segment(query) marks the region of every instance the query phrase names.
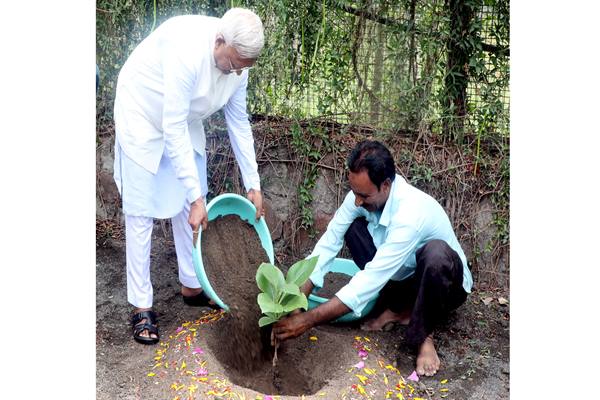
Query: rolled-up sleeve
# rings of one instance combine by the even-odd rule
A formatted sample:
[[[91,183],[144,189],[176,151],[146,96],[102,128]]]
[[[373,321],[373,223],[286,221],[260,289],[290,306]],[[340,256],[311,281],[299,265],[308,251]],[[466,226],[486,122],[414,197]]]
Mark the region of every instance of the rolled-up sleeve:
[[[417,232],[411,225],[401,225],[403,226],[392,227],[388,233],[384,243],[378,248],[373,260],[366,264],[364,270],[358,271],[351,281],[335,294],[345,305],[352,309],[356,316],[360,317],[363,310],[367,303],[381,290],[391,277],[403,267],[408,257],[415,251],[419,241]]]
[[[182,183],[185,188],[188,201],[193,202],[201,196],[201,188],[197,170],[194,159],[194,155],[188,128],[188,117],[192,92],[197,78],[194,66],[191,61],[187,60],[183,51],[174,46],[166,48],[163,60],[164,88],[164,95],[162,121],[166,150],[174,168],[177,177]]]
[[[245,70],[243,81],[224,107],[224,113],[227,125],[228,132],[232,147],[242,175],[242,179],[247,192],[251,189],[260,190],[260,179],[259,177],[253,138],[246,107],[246,94],[248,82],[248,72]]]

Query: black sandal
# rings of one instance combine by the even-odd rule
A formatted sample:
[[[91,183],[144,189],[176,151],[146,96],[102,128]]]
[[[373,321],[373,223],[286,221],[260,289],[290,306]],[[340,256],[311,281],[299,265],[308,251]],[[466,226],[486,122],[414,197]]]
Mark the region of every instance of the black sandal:
[[[197,307],[209,307],[213,309],[221,309],[217,304],[211,304],[211,300],[203,291],[198,294],[193,296],[183,296],[183,300],[186,305]]]
[[[157,318],[157,314],[152,311],[144,311],[133,315],[131,320],[132,324],[133,336],[136,341],[143,344],[155,344],[159,342],[159,337],[157,325],[158,325]],[[141,334],[144,330],[148,331],[149,336],[141,336]],[[155,337],[150,337],[151,333],[157,336]],[[142,323],[145,318],[146,321]]]

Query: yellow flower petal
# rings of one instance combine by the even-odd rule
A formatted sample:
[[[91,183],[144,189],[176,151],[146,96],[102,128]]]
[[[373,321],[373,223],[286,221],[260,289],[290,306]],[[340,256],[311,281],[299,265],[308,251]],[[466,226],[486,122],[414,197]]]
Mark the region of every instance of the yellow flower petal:
[[[311,336],[308,338],[312,341],[316,341],[318,340],[317,336]]]
[[[366,368],[364,369],[365,373],[367,373],[369,375],[373,375],[376,371],[374,369]]]
[[[445,379],[439,382],[442,384],[446,384],[448,381],[448,379]]]
[[[365,390],[361,385],[357,385],[357,388],[360,394],[362,395],[366,395],[366,391]]]
[[[146,375],[150,377],[157,375],[155,373],[151,372]]]

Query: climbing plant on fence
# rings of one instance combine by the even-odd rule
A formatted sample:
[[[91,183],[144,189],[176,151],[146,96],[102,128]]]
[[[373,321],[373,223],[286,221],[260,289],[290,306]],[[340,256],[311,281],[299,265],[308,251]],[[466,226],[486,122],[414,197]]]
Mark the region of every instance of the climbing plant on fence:
[[[333,124],[358,129],[389,143],[397,142],[401,136],[415,134],[415,145],[396,154],[411,181],[443,197],[446,186],[438,181],[442,175],[457,186],[444,207],[461,209],[464,197],[474,190],[492,196],[497,234],[494,247],[498,254],[508,244],[509,154],[509,0],[291,0],[97,0],[97,60],[100,70],[101,84],[97,99],[97,131],[99,136],[112,134],[112,109],[118,72],[133,49],[157,26],[174,15],[199,14],[219,17],[233,5],[251,8],[261,17],[265,28],[265,48],[249,77],[248,110],[256,119],[282,121],[278,134],[293,146],[303,179],[298,185],[299,227],[312,231],[313,217],[311,213],[312,191],[319,172],[318,162],[334,148],[334,141],[329,139],[330,131],[321,128]],[[439,149],[450,140],[458,157],[442,156]],[[488,182],[485,191],[474,184],[468,176]],[[458,210],[454,219],[461,227],[461,214]],[[435,148],[424,146],[431,141]]]
[[[321,0],[313,1],[291,0],[240,0],[236,1],[184,0],[111,1],[99,0],[97,4],[97,57],[103,82],[99,98],[99,119],[112,118],[111,107],[118,71],[134,47],[156,26],[171,16],[189,13],[221,16],[230,6],[244,6],[254,10],[263,18],[266,34],[265,49],[250,77],[249,107],[252,113],[263,115],[321,117],[344,123],[364,124],[391,130],[415,130],[423,123],[433,131],[460,139],[465,129],[489,136],[508,136],[508,35],[508,0]]]

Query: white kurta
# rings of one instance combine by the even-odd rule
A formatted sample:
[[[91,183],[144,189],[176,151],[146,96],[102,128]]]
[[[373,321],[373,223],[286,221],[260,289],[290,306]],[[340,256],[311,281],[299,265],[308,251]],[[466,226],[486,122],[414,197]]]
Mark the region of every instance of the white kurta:
[[[137,46],[123,67],[118,78],[114,112],[116,136],[115,151],[115,180],[123,200],[123,209],[126,214],[167,219],[181,211],[184,203],[193,201],[206,193],[205,136],[202,121],[223,107],[232,146],[241,171],[245,189],[261,190],[254,148],[254,143],[246,109],[247,70],[240,74],[224,74],[216,67],[213,53],[219,19],[205,16],[190,15],[171,18],[161,25]]]

